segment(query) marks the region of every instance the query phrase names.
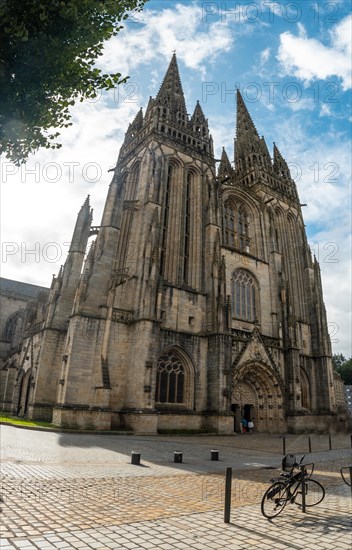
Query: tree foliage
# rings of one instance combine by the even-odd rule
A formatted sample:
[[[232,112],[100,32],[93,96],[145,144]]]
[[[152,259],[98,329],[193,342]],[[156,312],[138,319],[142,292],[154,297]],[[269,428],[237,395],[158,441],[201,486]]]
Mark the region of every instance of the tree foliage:
[[[341,377],[345,384],[352,385],[352,358],[347,359],[341,354],[335,354],[332,358],[333,367],[336,371]]]
[[[55,141],[60,134],[58,129],[71,125],[69,109],[77,101],[96,97],[98,90],[108,90],[126,81],[120,73],[104,74],[95,65],[96,60],[102,53],[104,42],[121,31],[123,21],[129,17],[132,11],[140,11],[147,0],[1,0],[0,5],[0,151],[17,164],[25,162],[29,154],[42,147],[59,148],[60,144]]]

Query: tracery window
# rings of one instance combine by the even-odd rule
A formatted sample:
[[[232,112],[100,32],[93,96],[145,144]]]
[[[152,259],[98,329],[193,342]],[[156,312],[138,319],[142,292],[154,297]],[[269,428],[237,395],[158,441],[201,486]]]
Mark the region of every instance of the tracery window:
[[[169,164],[166,185],[165,193],[164,206],[163,223],[162,232],[162,244],[161,249],[160,268],[160,272],[163,277],[165,274],[165,261],[166,255],[167,237],[169,220],[170,198],[171,186],[171,182],[173,175],[173,166]]]
[[[127,183],[125,196],[125,200],[135,200],[137,194],[137,190],[139,179],[140,168],[140,164],[138,163],[133,166],[130,176]]]
[[[249,217],[246,208],[242,203],[238,204],[231,198],[224,203],[223,218],[223,232],[224,244],[233,247],[237,248],[242,252],[250,252],[249,221]]]
[[[310,395],[310,388],[309,379],[305,371],[301,368],[300,371],[301,394],[301,403],[303,408],[310,410],[311,406]]]
[[[224,244],[231,246],[235,246],[235,218],[236,214],[235,212],[235,208],[231,201],[226,201],[224,205],[223,227],[224,233]]]
[[[254,277],[247,270],[238,269],[233,273],[232,286],[232,297],[233,313],[235,317],[241,319],[252,322],[256,320],[258,316],[258,304],[259,294],[257,282]]]
[[[173,403],[183,404],[185,401],[185,370],[181,360],[177,354],[171,350],[159,357],[157,369],[156,390],[155,399],[156,403],[175,404]]]
[[[246,211],[243,205],[239,205],[238,214],[237,221],[238,219],[238,229],[239,249],[243,252],[249,252],[249,227],[248,216]]]
[[[183,268],[182,281],[187,285],[189,281],[189,264],[190,244],[191,222],[191,196],[192,174],[188,172],[186,182],[185,207],[184,233],[183,254]]]

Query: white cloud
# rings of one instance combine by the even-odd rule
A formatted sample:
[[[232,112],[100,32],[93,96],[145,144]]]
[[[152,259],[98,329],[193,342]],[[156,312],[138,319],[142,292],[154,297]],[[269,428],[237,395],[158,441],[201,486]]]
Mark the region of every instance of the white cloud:
[[[331,116],[331,108],[328,104],[324,103],[322,103],[320,109],[319,117],[320,116]]]
[[[301,38],[306,39],[307,37],[307,32],[304,26],[301,22],[298,22],[297,25],[299,36]]]
[[[277,57],[280,63],[284,74],[294,76],[308,83],[316,78],[324,80],[335,75],[342,80],[342,85],[345,90],[351,88],[351,34],[352,16],[350,15],[344,19],[334,27],[330,33],[330,39],[331,45],[327,46],[315,38],[308,38],[302,25],[299,26],[299,36],[296,36],[289,32],[285,32],[280,35],[280,44]]]
[[[177,50],[177,56],[187,67],[201,72],[204,77],[206,73],[206,64],[215,60],[221,53],[230,51],[234,41],[233,34],[229,28],[227,22],[219,21],[204,23],[204,14],[202,8],[193,3],[190,5],[178,4],[172,9],[165,9],[158,12],[145,9],[147,24],[139,28],[133,28],[132,32],[120,34],[108,42],[104,50],[103,56],[99,59],[99,67],[109,71],[119,70],[124,74],[129,74],[134,67],[154,61],[159,60],[161,55],[168,62],[173,50]]]
[[[310,111],[314,110],[316,105],[313,98],[301,98],[297,101],[288,101],[287,104],[289,108],[293,111],[308,110]]]
[[[73,126],[63,132],[63,148],[56,150],[41,150],[30,158],[27,163],[18,168],[4,159],[1,166],[2,184],[1,188],[2,224],[2,276],[46,286],[50,284],[51,277],[65,260],[77,213],[87,194],[91,194],[91,203],[95,210],[94,223],[99,224],[100,213],[103,207],[111,175],[108,171],[115,163],[124,135],[122,128],[126,128],[139,109],[139,104],[120,102],[109,109],[106,95],[95,103],[89,102],[79,104],[72,109]]]
[[[261,64],[263,64],[267,62],[270,57],[271,49],[272,48],[268,47],[261,52],[260,57]]]
[[[351,63],[352,49],[352,44],[351,40],[352,32],[352,14],[342,20],[339,24],[334,27],[330,32],[332,41],[335,45],[338,50],[345,51],[349,58]]]
[[[282,16],[282,6],[277,2],[271,2],[264,0],[261,2],[261,6],[262,10],[269,10],[270,15],[274,15],[280,17]]]

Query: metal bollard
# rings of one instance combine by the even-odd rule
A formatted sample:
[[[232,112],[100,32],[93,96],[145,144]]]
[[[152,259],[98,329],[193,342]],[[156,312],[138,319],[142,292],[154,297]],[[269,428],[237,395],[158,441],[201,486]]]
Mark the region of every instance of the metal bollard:
[[[232,474],[232,469],[233,468],[229,467],[225,469],[225,494],[224,515],[224,522],[226,523],[230,523],[231,501],[231,496]]]
[[[137,452],[132,451],[131,454],[131,464],[136,465],[140,465],[140,460],[141,454]]]
[[[219,451],[217,450],[211,450],[211,461],[218,461],[219,459]]]
[[[311,437],[309,435],[308,439],[309,447],[309,453],[313,452],[312,451],[311,441]]]
[[[286,455],[286,439],[284,435],[282,436],[283,448],[283,455]]]
[[[332,440],[330,432],[329,435],[329,450],[332,450]]]
[[[306,471],[305,467],[301,467],[301,479],[302,499],[302,512],[305,513],[306,511],[306,480],[305,482]]]
[[[182,463],[183,455],[183,453],[179,451],[174,451],[174,463]]]

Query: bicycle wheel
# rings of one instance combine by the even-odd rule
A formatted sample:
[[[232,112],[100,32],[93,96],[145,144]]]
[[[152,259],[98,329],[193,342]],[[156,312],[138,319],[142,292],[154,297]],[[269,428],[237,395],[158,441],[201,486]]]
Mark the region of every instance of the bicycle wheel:
[[[341,476],[344,482],[349,486],[351,486],[350,475],[350,468],[352,467],[342,467],[340,470]]]
[[[261,503],[261,512],[266,518],[270,519],[279,515],[284,508],[287,502],[288,498],[288,488],[287,484],[279,481],[280,482],[276,482],[268,488],[263,497]]]
[[[324,499],[325,495],[325,490],[323,486],[318,482],[308,478],[305,482],[306,491],[305,492],[305,502],[307,507],[316,505],[320,503]],[[302,487],[300,486],[295,498],[295,502],[299,505],[302,505]]]

